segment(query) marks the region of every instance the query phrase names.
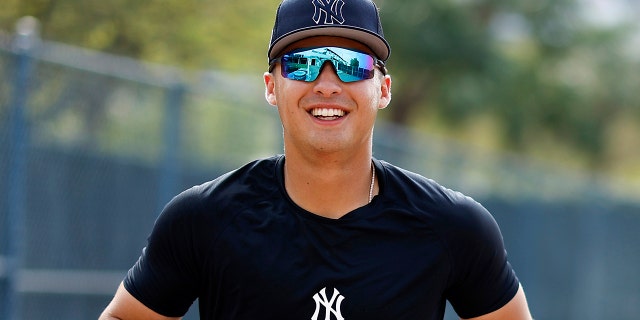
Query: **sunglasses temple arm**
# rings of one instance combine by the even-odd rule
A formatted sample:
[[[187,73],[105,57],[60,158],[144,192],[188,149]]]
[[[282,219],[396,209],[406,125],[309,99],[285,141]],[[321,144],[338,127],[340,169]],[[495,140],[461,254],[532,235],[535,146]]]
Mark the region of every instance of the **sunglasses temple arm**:
[[[382,75],[387,75],[388,71],[386,67],[385,62],[381,60],[377,60],[376,63],[378,67],[381,71],[384,74]]]

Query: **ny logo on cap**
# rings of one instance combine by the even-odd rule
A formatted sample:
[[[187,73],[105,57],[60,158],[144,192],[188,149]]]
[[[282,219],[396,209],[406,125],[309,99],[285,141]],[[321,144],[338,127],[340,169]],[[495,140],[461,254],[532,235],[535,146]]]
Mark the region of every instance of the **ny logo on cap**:
[[[324,24],[334,24],[334,21],[342,25],[345,21],[342,13],[342,9],[345,3],[341,0],[312,0],[312,4],[314,5],[314,12],[313,19],[316,24],[319,24],[324,15]]]

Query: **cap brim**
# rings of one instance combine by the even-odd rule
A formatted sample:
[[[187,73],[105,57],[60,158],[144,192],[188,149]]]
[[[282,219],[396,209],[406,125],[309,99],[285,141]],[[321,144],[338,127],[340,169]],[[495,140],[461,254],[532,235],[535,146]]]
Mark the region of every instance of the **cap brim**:
[[[386,61],[390,54],[390,47],[388,43],[377,35],[367,30],[355,27],[341,25],[340,27],[328,26],[318,26],[299,30],[286,34],[275,40],[269,50],[268,55],[270,60],[275,58],[289,45],[295,42],[309,37],[318,36],[333,36],[351,39],[362,43],[369,47],[380,60]]]

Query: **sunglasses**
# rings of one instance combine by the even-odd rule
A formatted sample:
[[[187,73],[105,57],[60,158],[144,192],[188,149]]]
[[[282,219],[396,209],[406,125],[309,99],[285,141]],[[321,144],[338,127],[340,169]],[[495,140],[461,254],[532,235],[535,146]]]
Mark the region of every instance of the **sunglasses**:
[[[331,62],[337,75],[342,82],[354,82],[373,78],[376,65],[386,75],[386,69],[383,61],[376,58],[369,54],[360,51],[338,47],[313,47],[311,48],[302,48],[287,52],[278,58],[272,59],[269,63],[269,72],[272,72],[276,62],[281,62],[281,73],[283,77],[290,79],[308,82],[312,82],[316,80],[325,62]]]

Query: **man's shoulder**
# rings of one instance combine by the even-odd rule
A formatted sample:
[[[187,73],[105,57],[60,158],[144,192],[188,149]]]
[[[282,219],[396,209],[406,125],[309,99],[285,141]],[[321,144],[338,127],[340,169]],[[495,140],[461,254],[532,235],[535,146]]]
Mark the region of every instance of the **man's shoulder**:
[[[446,187],[431,179],[419,174],[382,161],[380,165],[384,166],[385,182],[384,191],[387,199],[407,209],[415,210],[417,215],[421,216],[442,231],[451,230],[470,230],[475,229],[479,226],[493,223],[493,217],[479,202],[461,192]]]
[[[254,187],[266,184],[273,184],[276,180],[276,171],[278,163],[283,156],[273,156],[273,157],[257,159],[247,163],[233,170],[220,175],[214,179],[192,187],[185,190],[177,196],[179,197],[204,198],[212,196],[219,192],[231,190],[239,193],[245,189],[239,188],[237,187],[251,185]]]
[[[277,183],[275,176],[277,163],[281,157],[276,156],[265,158],[252,161],[234,170],[225,173],[212,180],[191,187],[176,195],[165,207],[163,211],[164,215],[184,217],[195,217],[204,215],[208,216],[212,213],[223,213],[235,210],[231,207],[235,207],[250,204],[251,200],[256,198],[260,195],[264,195],[268,189],[271,193],[279,188],[274,187]]]
[[[459,191],[448,188],[442,185],[433,179],[429,178],[417,173],[394,165],[383,161],[379,161],[384,169],[384,191],[395,197],[401,197],[428,205],[432,205],[448,207],[468,206],[469,205],[474,206],[478,204],[475,200]]]

